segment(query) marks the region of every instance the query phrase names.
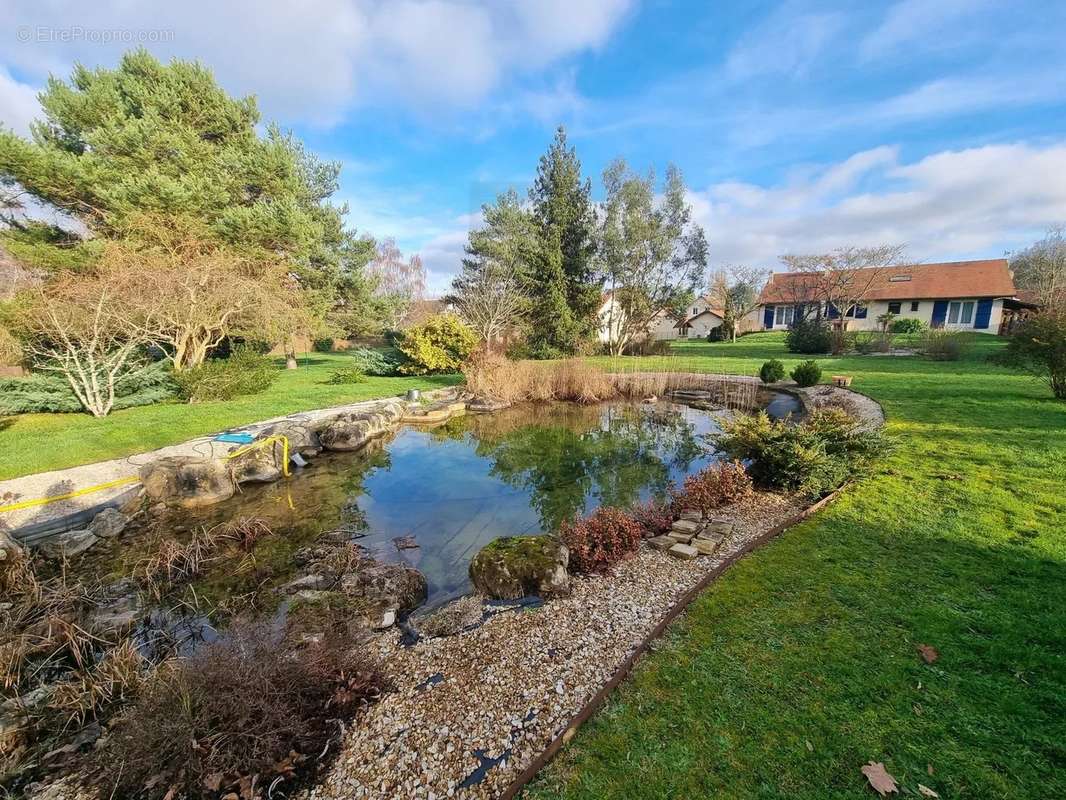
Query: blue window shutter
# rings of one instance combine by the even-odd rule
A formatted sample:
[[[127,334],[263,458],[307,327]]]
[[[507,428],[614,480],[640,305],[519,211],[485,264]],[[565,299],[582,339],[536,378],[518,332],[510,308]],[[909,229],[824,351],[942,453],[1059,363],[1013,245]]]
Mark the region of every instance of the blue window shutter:
[[[974,325],[975,329],[988,329],[990,325],[990,321],[993,304],[993,300],[989,299],[983,299],[978,301],[977,305]]]
[[[764,306],[763,324],[765,329],[772,329],[774,324],[774,306]]]
[[[798,323],[804,319],[805,308],[805,304],[798,304],[794,307],[793,324]]]
[[[948,300],[936,300],[934,304],[931,320],[931,326],[935,328],[943,326],[946,320],[948,308]]]

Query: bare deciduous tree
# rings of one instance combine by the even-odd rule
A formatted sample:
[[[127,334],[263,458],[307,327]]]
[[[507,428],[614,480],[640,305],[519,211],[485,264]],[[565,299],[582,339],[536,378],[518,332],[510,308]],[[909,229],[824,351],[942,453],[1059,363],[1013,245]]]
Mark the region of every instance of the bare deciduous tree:
[[[711,284],[710,296],[714,305],[723,311],[723,325],[727,326],[733,341],[736,342],[737,330],[743,319],[759,306],[759,294],[769,274],[769,270],[745,265],[729,265],[716,272]]]
[[[1066,301],[1066,225],[1057,225],[1048,229],[1044,238],[1025,249],[1010,256],[1010,267],[1014,273],[1016,284],[1019,288],[1031,291],[1035,294],[1038,303],[1046,308],[1056,308]]]
[[[426,271],[420,256],[416,254],[406,261],[393,238],[386,238],[378,245],[375,257],[368,265],[367,272],[372,282],[374,294],[387,302],[386,322],[392,330],[398,329],[414,303],[424,299],[426,290]]]
[[[847,328],[848,313],[863,306],[869,298],[871,291],[883,277],[885,271],[900,264],[905,250],[905,245],[886,244],[870,247],[845,246],[826,254],[803,255],[782,255],[781,260],[793,272],[800,273],[802,277],[789,283],[787,291],[795,295],[791,300],[798,305],[814,302],[821,303],[822,313],[828,314],[829,309],[835,309],[839,313],[842,327]]]

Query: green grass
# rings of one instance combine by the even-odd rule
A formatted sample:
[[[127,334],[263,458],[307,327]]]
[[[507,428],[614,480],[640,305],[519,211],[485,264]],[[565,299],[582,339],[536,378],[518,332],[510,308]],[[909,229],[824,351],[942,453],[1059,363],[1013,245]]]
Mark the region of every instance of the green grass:
[[[351,359],[342,353],[326,354],[314,353],[301,360],[298,370],[283,370],[273,387],[260,394],[223,402],[208,402],[190,405],[177,402],[127,409],[99,419],[85,414],[30,414],[0,419],[0,480],[139,453],[231,427],[290,413],[400,394],[410,388],[433,389],[458,382],[458,376],[400,377],[368,377],[365,383],[333,385],[325,383],[332,372],[350,365]]]
[[[993,337],[980,337],[963,361],[942,363],[910,358],[854,357],[820,360],[829,373],[853,374],[854,388],[882,402],[899,449],[871,477],[848,489],[835,504],[740,562],[699,598],[651,655],[527,792],[532,798],[874,798],[859,769],[868,760],[883,761],[900,782],[904,796],[917,797],[919,782],[948,798],[1066,798],[1066,404],[1053,401],[1042,385],[989,364],[986,357],[1004,344]],[[753,374],[769,357],[780,357],[790,369],[800,359],[786,354],[779,335],[758,333],[733,344],[678,344],[678,368]],[[923,663],[916,649],[919,643],[934,645],[942,655],[934,664]]]

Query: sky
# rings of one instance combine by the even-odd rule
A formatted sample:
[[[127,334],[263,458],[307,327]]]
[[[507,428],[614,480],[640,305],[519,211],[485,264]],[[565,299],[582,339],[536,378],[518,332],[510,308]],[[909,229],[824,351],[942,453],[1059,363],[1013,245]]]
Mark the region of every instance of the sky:
[[[186,2],[3,0],[0,11],[0,122],[21,133],[39,112],[36,96],[50,74],[66,78],[73,64],[114,66],[123,50],[142,45],[162,58],[200,59],[233,95],[255,94],[265,118],[290,129],[318,154],[343,163],[338,201],[347,203],[350,226],[379,238],[393,236],[406,254],[421,253],[433,294],[446,290],[482,204],[512,186],[524,193],[557,126],[563,124],[599,197],[601,171],[616,157],[661,176],[672,162],[684,173],[695,218],[707,230],[712,268],[737,263],[780,269],[780,254],[824,252],[836,246],[901,243],[915,262],[997,257],[1040,238],[1046,226],[1066,222],[1066,1],[900,0],[893,2],[761,2],[757,0],[349,0]]]

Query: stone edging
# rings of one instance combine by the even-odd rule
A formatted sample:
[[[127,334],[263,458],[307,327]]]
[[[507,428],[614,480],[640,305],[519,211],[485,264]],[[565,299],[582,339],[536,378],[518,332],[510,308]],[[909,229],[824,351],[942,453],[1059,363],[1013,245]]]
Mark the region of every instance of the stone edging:
[[[711,583],[743,557],[775,538],[789,528],[803,521],[835,500],[847,486],[847,484],[803,510],[769,529],[748,542],[714,568],[683,594],[651,631],[622,663],[610,678],[555,737],[544,751],[516,777],[500,796],[500,800],[513,800],[538,773],[553,760],[559,752],[576,734],[580,727],[602,708],[611,694],[628,676],[641,657],[650,650],[652,645],[665,631]]]

